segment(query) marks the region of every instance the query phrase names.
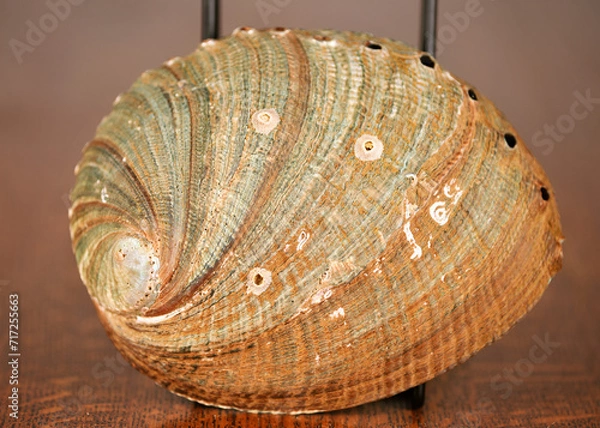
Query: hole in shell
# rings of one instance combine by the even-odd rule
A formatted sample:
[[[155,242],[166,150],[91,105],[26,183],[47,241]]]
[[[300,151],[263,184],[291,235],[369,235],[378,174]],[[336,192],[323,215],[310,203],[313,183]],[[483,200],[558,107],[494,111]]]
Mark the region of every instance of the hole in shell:
[[[239,31],[251,31],[252,29],[252,27],[244,26],[243,26],[239,28]]]
[[[541,187],[540,190],[541,196],[544,201],[548,201],[550,199],[550,195],[547,188],[545,187]]]
[[[380,44],[369,41],[365,43],[365,46],[370,49],[375,50],[381,50],[382,48],[382,46]]]
[[[276,27],[275,26],[274,31],[281,32],[287,31],[286,30],[286,28],[284,27]]]
[[[468,91],[468,94],[471,99],[477,101],[478,99],[478,98],[474,90],[470,88]]]
[[[314,39],[318,41],[322,41],[326,42],[327,41],[331,41],[331,38],[327,36],[320,35],[316,35],[315,34]]]
[[[421,55],[420,60],[421,63],[426,66],[430,68],[434,68],[435,67],[435,63],[431,57],[429,55],[425,54],[423,55]]]
[[[382,156],[383,150],[383,143],[375,136],[367,134],[364,134],[357,139],[355,143],[354,150],[355,156],[359,159],[363,161],[374,161],[378,159]]]
[[[517,143],[516,137],[513,135],[509,133],[504,134],[505,143],[511,148],[511,149],[515,147]]]
[[[247,293],[251,293],[257,296],[261,294],[269,287],[272,282],[272,273],[268,270],[260,267],[256,267],[251,270],[248,274],[246,283],[247,289]]]
[[[280,120],[279,114],[273,109],[264,109],[254,113],[251,118],[252,124],[255,130],[260,133],[265,135],[270,133],[278,124]]]

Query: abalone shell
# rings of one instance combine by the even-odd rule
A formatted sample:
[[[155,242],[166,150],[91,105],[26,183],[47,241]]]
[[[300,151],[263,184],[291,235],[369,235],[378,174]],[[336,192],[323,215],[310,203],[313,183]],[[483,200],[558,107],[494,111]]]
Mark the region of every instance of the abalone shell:
[[[241,28],[225,39],[204,41],[194,53],[146,72],[117,100],[78,163],[70,213],[71,237],[81,277],[113,342],[133,366],[176,394],[213,406],[268,412],[299,413],[341,409],[393,395],[444,373],[502,335],[534,305],[561,264],[561,228],[554,193],[545,173],[506,118],[478,90],[446,71],[429,55],[392,40],[348,32]]]

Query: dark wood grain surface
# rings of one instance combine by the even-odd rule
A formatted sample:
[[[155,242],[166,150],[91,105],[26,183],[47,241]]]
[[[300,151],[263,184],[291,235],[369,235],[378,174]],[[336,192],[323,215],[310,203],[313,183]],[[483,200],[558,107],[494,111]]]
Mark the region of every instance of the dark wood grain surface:
[[[465,1],[443,1],[440,26],[447,28],[438,60],[446,67],[475,85],[504,111],[546,169],[556,192],[566,238],[564,266],[534,309],[505,336],[464,363],[428,383],[425,408],[413,412],[401,396],[347,410],[327,414],[294,416],[253,414],[203,407],[171,394],[124,363],[102,329],[86,291],[79,278],[70,246],[67,213],[67,194],[73,183],[73,168],[84,145],[116,95],[127,88],[142,71],[195,48],[199,35],[198,2],[135,1],[86,2],[63,10],[63,18],[37,45],[27,44],[28,20],[37,25],[51,9],[45,1],[29,2],[0,2],[0,40],[5,43],[0,62],[0,336],[0,422],[3,426],[110,427],[130,426],[199,427],[389,427],[412,426],[437,427],[503,427],[507,426],[600,427],[600,178],[600,58],[596,52],[600,36],[600,3],[593,1],[480,1],[474,14]],[[373,2],[345,1],[264,1],[276,8],[266,16],[260,2],[225,1],[223,28],[227,33],[238,25],[352,29],[367,31],[417,44],[418,2]],[[8,343],[9,294],[19,294],[18,420],[11,418],[9,404],[11,370]],[[30,48],[16,55],[12,40],[20,40]]]

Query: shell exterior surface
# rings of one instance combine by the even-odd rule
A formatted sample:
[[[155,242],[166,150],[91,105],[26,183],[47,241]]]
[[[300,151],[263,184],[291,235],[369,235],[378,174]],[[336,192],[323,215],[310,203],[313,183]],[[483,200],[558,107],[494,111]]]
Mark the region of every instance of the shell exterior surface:
[[[296,413],[340,409],[390,396],[428,380],[464,360],[504,333],[537,302],[552,276],[560,269],[562,233],[554,195],[544,172],[502,114],[475,89],[450,74],[424,54],[398,42],[357,33],[274,29],[262,31],[243,28],[223,40],[207,41],[186,58],[174,58],[160,68],[145,72],[126,93],[120,95],[78,163],[70,213],[71,237],[80,272],[112,341],[133,365],[175,393],[205,404],[257,411]]]

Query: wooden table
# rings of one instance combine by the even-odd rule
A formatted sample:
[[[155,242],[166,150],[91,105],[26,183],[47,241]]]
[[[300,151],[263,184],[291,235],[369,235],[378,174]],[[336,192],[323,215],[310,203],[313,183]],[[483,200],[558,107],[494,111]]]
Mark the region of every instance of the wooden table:
[[[11,426],[6,403],[9,395],[8,302],[10,293],[19,294],[19,427],[149,426],[182,427],[357,427],[600,426],[600,182],[598,178],[600,111],[598,103],[545,155],[545,147],[529,144],[546,169],[556,191],[566,237],[564,267],[535,308],[504,337],[463,364],[428,383],[425,407],[417,411],[409,410],[404,399],[396,397],[340,412],[302,416],[259,415],[204,407],[184,400],[161,388],[123,362],[103,330],[78,275],[70,246],[66,195],[73,182],[72,170],[83,146],[117,94],[125,89],[140,72],[174,55],[193,50],[198,36],[197,4],[167,6],[166,2],[145,1],[143,6],[135,2],[91,2],[70,8],[69,16],[19,63],[9,47],[1,59],[0,140],[0,338],[3,343],[0,368],[0,424]],[[473,83],[500,106],[526,139],[568,114],[577,92],[600,97],[600,64],[596,45],[600,38],[597,22],[600,11],[597,2],[548,0],[542,10],[528,2],[481,2],[483,10],[439,57],[440,63]],[[408,5],[406,15],[393,8],[378,19],[364,16],[364,27],[358,28],[352,11],[359,3],[347,2],[330,24],[309,18],[320,1],[292,2],[267,24],[274,25],[363,29],[415,43],[417,7]],[[1,40],[24,39],[28,20],[36,22],[49,10],[44,2],[21,2],[2,15]],[[264,26],[253,2],[230,2],[223,11],[225,32],[239,25]],[[462,1],[445,2],[440,13],[455,14],[466,9]],[[539,342],[549,342],[543,355],[530,351]],[[393,23],[386,17],[392,13],[398,17]],[[452,25],[446,16],[440,25]]]

